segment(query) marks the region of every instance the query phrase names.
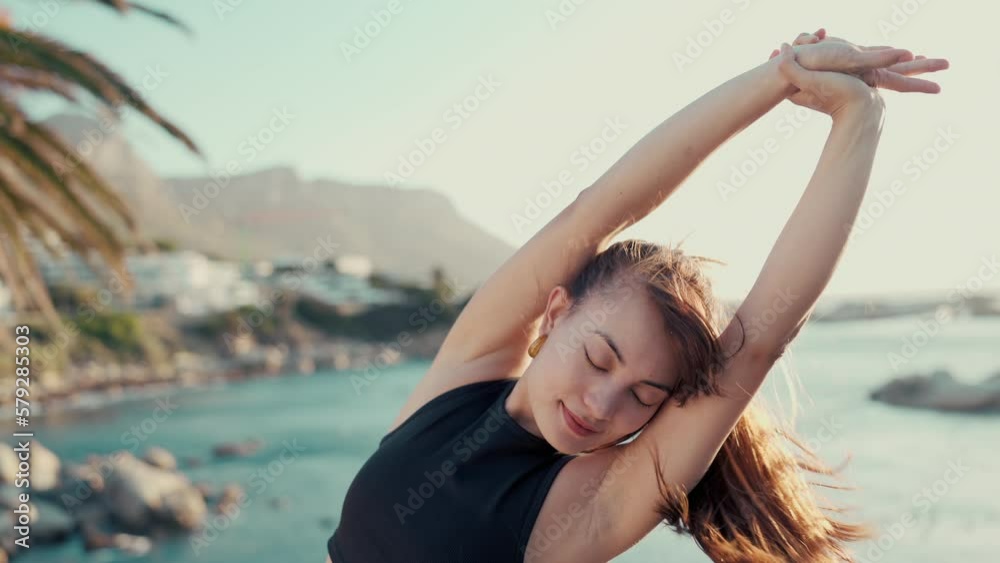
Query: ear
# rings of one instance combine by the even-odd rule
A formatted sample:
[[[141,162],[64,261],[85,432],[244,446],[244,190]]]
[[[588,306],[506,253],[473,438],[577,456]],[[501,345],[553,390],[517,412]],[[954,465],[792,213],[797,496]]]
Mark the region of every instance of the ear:
[[[552,331],[558,322],[568,314],[569,310],[573,303],[573,300],[568,291],[564,286],[558,285],[549,292],[546,308],[542,320],[542,324],[539,330],[540,334],[547,334]]]

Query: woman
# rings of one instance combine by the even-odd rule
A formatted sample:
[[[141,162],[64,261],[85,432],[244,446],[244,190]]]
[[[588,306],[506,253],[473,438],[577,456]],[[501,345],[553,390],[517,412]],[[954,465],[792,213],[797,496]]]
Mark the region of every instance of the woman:
[[[840,522],[823,513],[801,470],[831,474],[823,465],[787,454],[751,400],[774,363],[805,322],[839,259],[867,186],[885,112],[878,86],[904,92],[938,93],[938,84],[909,76],[947,68],[947,62],[888,47],[863,48],[826,35],[822,28],[773,53],[771,60],[715,88],[655,128],[518,251],[474,294],[387,434],[348,488],[338,529],[327,544],[333,563],[552,562],[605,562],[622,553],[662,522],[691,535],[713,561],[816,561],[851,560],[843,543],[865,537],[866,528]],[[785,98],[831,116],[833,124],[817,168],[753,287],[723,331],[716,330],[716,305],[698,257],[640,240],[610,241],[661,204],[712,151]]]

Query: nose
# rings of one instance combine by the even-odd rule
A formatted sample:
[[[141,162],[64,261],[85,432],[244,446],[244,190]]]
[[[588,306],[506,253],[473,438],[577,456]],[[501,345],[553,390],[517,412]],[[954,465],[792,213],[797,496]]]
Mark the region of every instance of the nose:
[[[586,421],[599,428],[606,427],[613,415],[616,405],[616,394],[612,386],[607,384],[607,381],[590,386],[583,395],[583,402],[587,412],[579,413],[582,416],[589,417]]]

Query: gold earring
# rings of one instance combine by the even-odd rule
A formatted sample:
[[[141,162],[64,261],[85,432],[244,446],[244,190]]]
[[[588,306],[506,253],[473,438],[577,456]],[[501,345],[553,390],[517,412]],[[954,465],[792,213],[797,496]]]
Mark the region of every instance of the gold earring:
[[[529,348],[528,352],[529,356],[533,358],[536,357],[539,352],[541,347],[547,339],[547,335],[540,335],[533,341]]]

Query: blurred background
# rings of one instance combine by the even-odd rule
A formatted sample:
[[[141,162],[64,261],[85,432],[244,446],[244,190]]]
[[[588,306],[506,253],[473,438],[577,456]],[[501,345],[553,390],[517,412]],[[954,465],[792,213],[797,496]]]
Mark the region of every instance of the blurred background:
[[[631,2],[627,6],[594,0],[286,2],[1,0],[0,10],[0,341],[2,425],[10,437],[0,447],[0,553],[25,562],[156,561],[322,561],[348,485],[388,427],[471,294],[498,266],[653,127],[712,88],[763,62],[780,43],[820,28],[861,45],[888,45],[951,60],[937,96],[884,92],[888,110],[869,190],[840,265],[813,318],[772,373],[759,398],[788,418],[827,464],[840,465],[849,490],[825,493],[880,530],[876,539],[853,546],[860,561],[996,561],[1000,553],[1000,453],[1000,198],[993,168],[1000,73],[992,40],[996,4],[926,0]],[[734,307],[749,289],[816,166],[830,119],[784,102],[713,154],[669,202],[622,236],[676,244],[726,263],[710,271],[717,296]],[[615,562],[708,561],[690,539],[658,529]],[[30,432],[30,549],[18,548],[19,441]],[[30,347],[30,371],[17,371],[20,346]]]

